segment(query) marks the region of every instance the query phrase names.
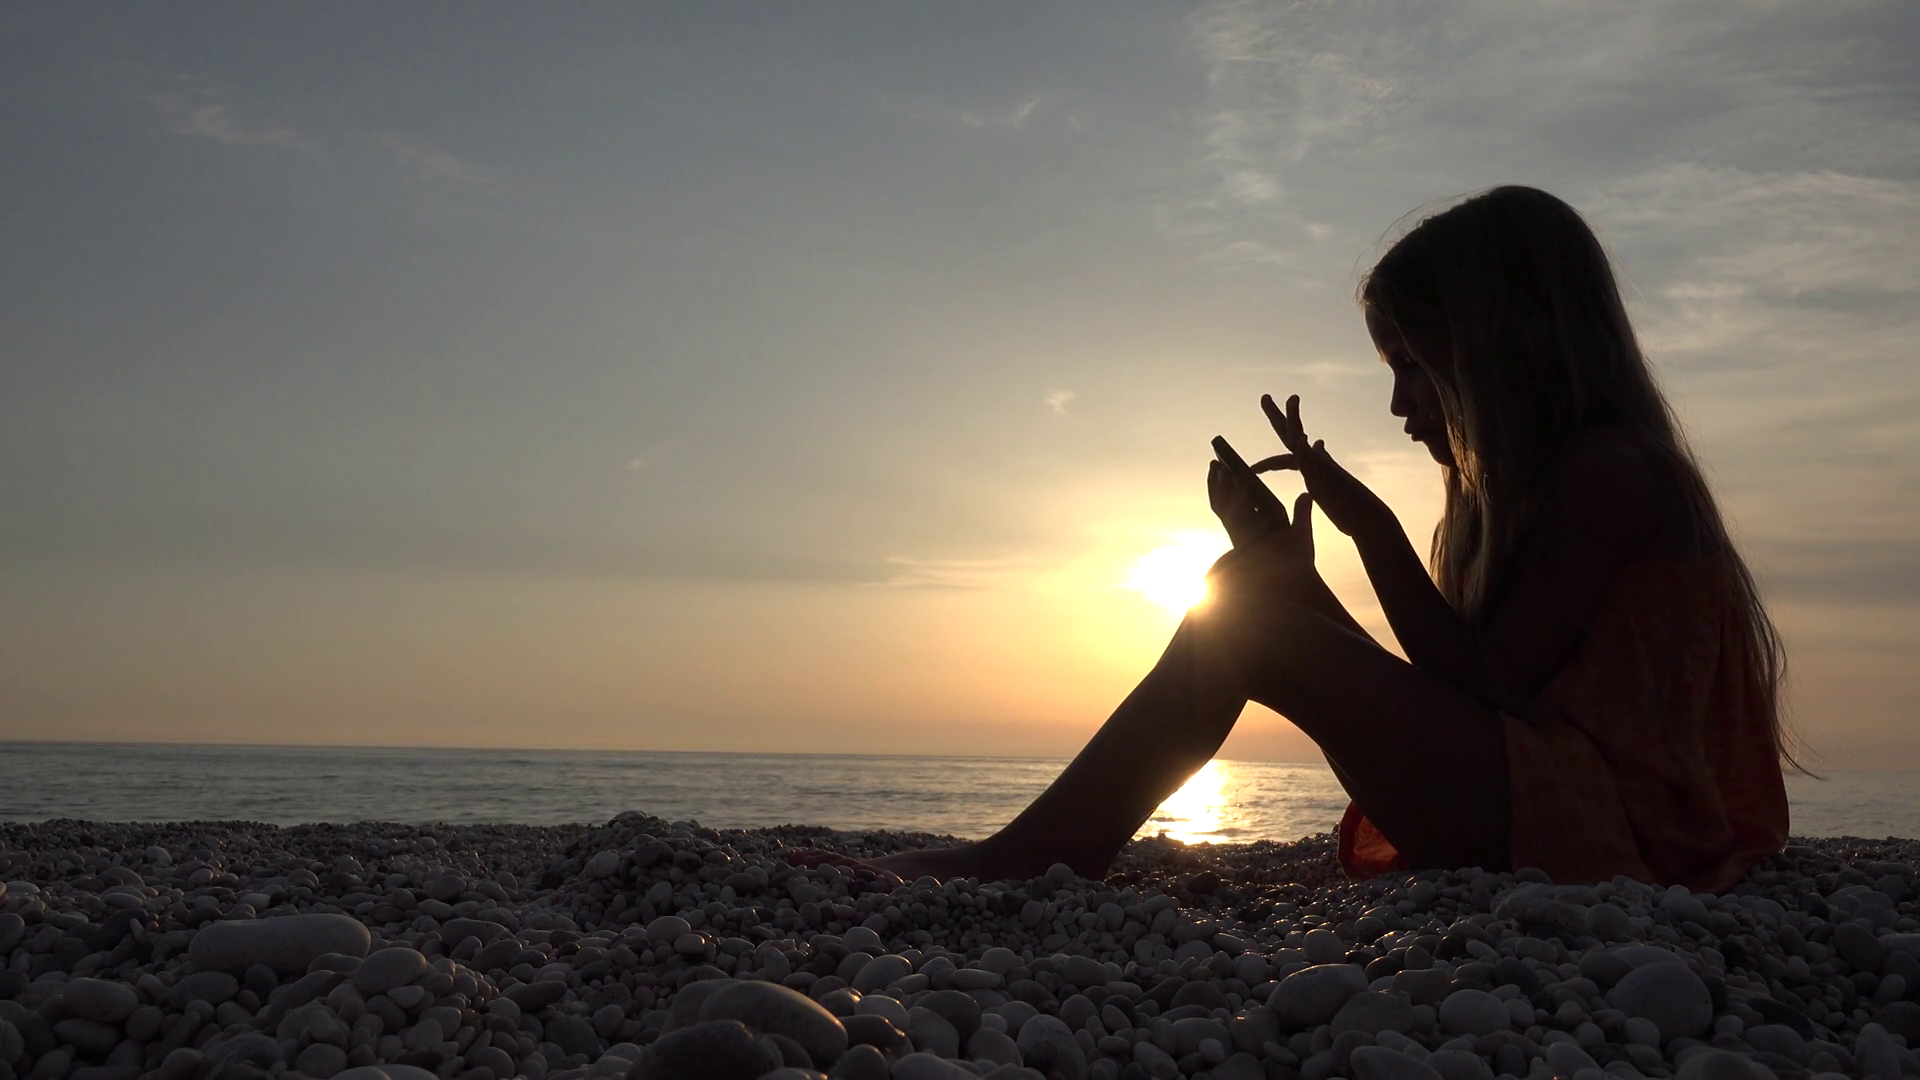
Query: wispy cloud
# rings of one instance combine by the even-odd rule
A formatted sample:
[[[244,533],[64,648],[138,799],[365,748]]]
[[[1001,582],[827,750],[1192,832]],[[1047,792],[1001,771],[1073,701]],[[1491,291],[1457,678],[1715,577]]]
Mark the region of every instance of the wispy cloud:
[[[395,162],[420,182],[440,187],[481,188],[491,186],[492,180],[473,164],[416,137],[398,132],[388,131],[378,135],[374,142],[387,152]]]
[[[162,93],[151,96],[152,102],[166,120],[170,131],[178,135],[209,140],[230,146],[266,148],[291,151],[317,158],[325,155],[318,139],[286,125],[251,114],[220,92],[203,90],[195,93]]]
[[[1015,559],[951,559],[893,556],[886,559],[889,569],[887,576],[880,581],[869,583],[874,587],[905,589],[965,590],[985,590],[1005,587],[1012,576],[1031,569],[1032,562]]]
[[[266,114],[263,109],[240,102],[227,90],[208,87],[193,87],[151,94],[148,99],[159,112],[169,132],[185,137],[208,140],[227,146],[291,152],[311,158],[397,167],[411,181],[441,190],[457,189],[478,190],[492,186],[492,178],[477,166],[417,135],[389,130],[366,135],[344,132],[325,137]]]
[[[1069,405],[1075,400],[1077,395],[1073,390],[1062,390],[1051,391],[1043,400],[1043,404],[1054,414],[1063,415],[1067,412]]]
[[[1041,98],[1035,97],[1026,101],[1007,112],[997,114],[969,111],[961,113],[960,122],[969,128],[992,128],[999,127],[1022,128],[1041,103]]]

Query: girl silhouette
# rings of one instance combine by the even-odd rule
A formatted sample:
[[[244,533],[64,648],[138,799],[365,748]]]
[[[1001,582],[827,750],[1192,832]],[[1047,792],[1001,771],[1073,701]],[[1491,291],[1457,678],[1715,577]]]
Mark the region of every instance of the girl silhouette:
[[[903,876],[1023,877],[1060,862],[1097,877],[1150,813],[1218,750],[1249,699],[1274,708],[1317,742],[1353,801],[1340,827],[1340,859],[1354,876],[1425,866],[1540,867],[1560,881],[1630,878],[1719,891],[1786,840],[1788,815],[1782,779],[1781,647],[1747,568],[1638,346],[1602,246],[1571,206],[1540,190],[1494,188],[1420,222],[1367,273],[1359,297],[1370,335],[1394,377],[1389,409],[1440,466],[1446,506],[1424,565],[1390,509],[1304,430],[1298,399],[1260,402],[1286,452],[1255,464],[1256,471],[1297,470],[1306,487],[1291,516],[1253,479],[1212,464],[1208,495],[1234,545],[1210,573],[1212,598],[1186,617],[1159,661],[1049,789],[992,838],[953,849],[901,853],[874,863]],[[1315,507],[1354,542],[1405,660],[1372,640],[1326,587],[1315,567],[1310,519]]]

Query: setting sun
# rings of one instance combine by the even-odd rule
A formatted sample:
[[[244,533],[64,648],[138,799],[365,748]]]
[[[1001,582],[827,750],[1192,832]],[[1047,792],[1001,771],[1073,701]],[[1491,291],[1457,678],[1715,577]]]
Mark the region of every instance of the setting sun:
[[[1207,590],[1205,575],[1211,565],[1227,548],[1225,537],[1208,533],[1179,534],[1176,543],[1156,548],[1139,557],[1134,563],[1124,584],[1170,612],[1180,615],[1205,598]]]

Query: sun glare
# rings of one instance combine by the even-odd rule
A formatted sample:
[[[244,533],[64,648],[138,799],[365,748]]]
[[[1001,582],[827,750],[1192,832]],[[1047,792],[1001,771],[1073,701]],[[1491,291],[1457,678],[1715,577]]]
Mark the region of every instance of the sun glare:
[[[1177,543],[1156,548],[1139,557],[1130,570],[1125,587],[1139,592],[1150,600],[1175,614],[1182,614],[1205,598],[1207,590],[1204,574],[1225,549],[1224,539],[1210,534],[1194,534],[1182,537]]]
[[[1210,760],[1179,789],[1159,806],[1137,835],[1162,834],[1185,843],[1216,842],[1223,839],[1221,832],[1226,824],[1228,770],[1217,760]]]

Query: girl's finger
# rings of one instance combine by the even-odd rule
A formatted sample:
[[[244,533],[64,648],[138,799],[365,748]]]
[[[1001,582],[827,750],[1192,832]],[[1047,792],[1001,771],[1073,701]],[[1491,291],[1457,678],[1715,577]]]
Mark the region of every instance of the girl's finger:
[[[1301,468],[1296,454],[1288,453],[1269,457],[1252,464],[1251,468],[1253,472],[1258,473]]]
[[[1297,450],[1286,416],[1279,408],[1270,395],[1263,395],[1261,399],[1261,407],[1275,433],[1290,450]]]

